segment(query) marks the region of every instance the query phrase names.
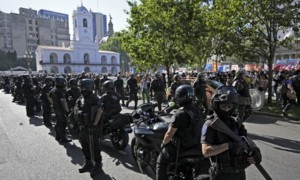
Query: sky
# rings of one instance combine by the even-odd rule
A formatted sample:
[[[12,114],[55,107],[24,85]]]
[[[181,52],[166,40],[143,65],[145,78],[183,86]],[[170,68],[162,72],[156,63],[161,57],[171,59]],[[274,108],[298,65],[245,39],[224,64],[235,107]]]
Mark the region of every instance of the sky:
[[[37,10],[43,9],[61,13],[68,14],[69,16],[69,28],[71,32],[73,26],[72,17],[72,12],[79,6],[81,6],[81,3],[89,10],[93,12],[99,12],[103,14],[107,15],[107,22],[109,22],[109,15],[111,15],[114,27],[114,31],[120,31],[127,28],[128,24],[126,20],[128,16],[125,14],[124,9],[129,10],[129,6],[127,4],[126,0],[0,0],[0,11],[7,13],[19,13],[19,8],[21,7],[26,8],[30,8],[39,11]]]

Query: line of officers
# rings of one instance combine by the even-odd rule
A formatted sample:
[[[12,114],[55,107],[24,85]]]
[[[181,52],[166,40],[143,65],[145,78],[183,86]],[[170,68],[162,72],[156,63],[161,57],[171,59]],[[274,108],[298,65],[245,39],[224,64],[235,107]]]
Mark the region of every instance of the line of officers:
[[[52,128],[51,116],[53,111],[55,115],[55,123],[54,127],[55,131],[55,139],[60,143],[67,143],[71,141],[67,136],[66,129],[68,116],[72,113],[74,113],[74,118],[79,122],[79,136],[78,138],[82,148],[82,152],[85,158],[85,165],[79,169],[80,173],[90,172],[91,178],[103,172],[102,167],[102,161],[101,150],[99,140],[102,133],[102,124],[113,115],[120,113],[121,109],[119,96],[115,91],[114,82],[109,79],[102,83],[101,97],[97,95],[94,91],[95,84],[93,79],[85,77],[72,78],[67,81],[65,77],[61,76],[54,77],[48,76],[41,79],[27,75],[22,75],[12,79],[12,88],[13,102],[21,103],[25,102],[27,116],[31,118],[38,112],[42,110],[43,121],[45,126]],[[90,141],[90,135],[95,140],[91,145]],[[90,157],[92,153],[94,157]]]
[[[56,120],[55,129],[56,135],[55,139],[61,143],[71,142],[66,136],[66,117],[77,104],[76,102],[80,102],[82,113],[86,114],[87,120],[80,130],[79,139],[85,159],[85,165],[79,171],[80,173],[91,172],[91,178],[102,172],[102,159],[100,149],[99,141],[94,141],[94,159],[91,158],[89,142],[89,135],[92,134],[95,139],[99,139],[101,132],[101,124],[105,115],[108,108],[103,108],[108,104],[109,109],[121,109],[119,108],[112,108],[111,100],[120,97],[115,91],[115,86],[114,82],[108,79],[103,82],[101,89],[95,88],[95,80],[87,78],[71,79],[68,82],[69,86],[66,90],[67,80],[61,76],[54,78],[49,76],[45,77],[42,87],[39,81],[34,78],[25,75],[16,79],[24,82],[19,85],[15,81],[14,101],[22,101],[22,92],[26,103],[26,108],[27,116],[31,117],[34,116],[34,107],[39,111],[39,104],[35,102],[36,94],[41,94],[41,105],[43,109],[43,120],[45,125],[49,127],[52,126],[50,118],[53,110],[55,112]],[[261,162],[261,155],[259,150],[256,146],[252,149],[253,155],[247,157],[243,160],[243,150],[240,144],[232,141],[229,137],[215,130],[205,123],[202,128],[201,140],[203,156],[215,156],[214,164],[218,163],[218,172],[213,172],[212,179],[246,179],[244,170],[246,166],[239,164],[239,162],[252,164]],[[211,100],[213,113],[206,120],[214,120],[218,118],[227,124],[236,134],[246,136],[247,132],[245,128],[235,115],[236,110],[238,106],[238,99],[239,95],[235,87],[231,86],[224,86],[217,89]],[[163,150],[158,159],[157,168],[156,179],[165,179],[164,168],[169,161],[175,156],[169,150],[172,143],[171,139],[174,137],[181,138],[182,132],[185,137],[190,132],[189,138],[195,135],[194,131],[188,132],[184,130],[187,126],[190,130],[195,124],[189,114],[192,113],[183,110],[176,112],[173,117],[168,130],[163,140],[162,148]],[[193,99],[197,90],[193,87],[189,85],[181,85],[178,78],[176,77],[170,92],[179,106],[189,110],[199,108],[191,108]],[[135,95],[131,95],[137,93],[137,83],[132,75],[127,82],[127,87],[130,93],[129,98],[125,106],[128,106],[129,102],[136,99]],[[203,77],[198,75],[199,87],[204,87]],[[156,81],[162,86],[160,76],[157,74],[151,84]],[[162,94],[158,91],[156,100],[162,99]],[[96,94],[99,89],[103,95],[99,98]],[[204,106],[205,97],[199,101]],[[111,98],[102,98],[106,96],[111,96]],[[133,82],[131,88],[130,78]],[[198,119],[203,121],[203,117]],[[134,104],[136,109],[137,103]],[[121,103],[114,103],[119,105]],[[185,147],[180,149],[187,149]],[[102,100],[106,99],[106,102]]]

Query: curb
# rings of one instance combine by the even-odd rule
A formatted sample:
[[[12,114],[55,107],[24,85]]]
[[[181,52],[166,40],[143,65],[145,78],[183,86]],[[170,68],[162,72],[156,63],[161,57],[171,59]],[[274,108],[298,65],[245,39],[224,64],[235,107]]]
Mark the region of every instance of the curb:
[[[270,116],[275,117],[279,117],[291,120],[300,120],[300,117],[294,117],[288,116],[284,116],[277,114],[265,112],[255,111],[252,113],[256,114]]]

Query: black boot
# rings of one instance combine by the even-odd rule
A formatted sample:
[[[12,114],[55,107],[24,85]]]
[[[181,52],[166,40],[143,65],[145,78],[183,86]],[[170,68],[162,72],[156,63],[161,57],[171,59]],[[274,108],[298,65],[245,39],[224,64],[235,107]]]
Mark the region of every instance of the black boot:
[[[91,172],[90,171],[92,170],[93,166],[93,164],[91,160],[87,160],[89,161],[86,161],[85,165],[81,168],[79,169],[79,173]]]
[[[93,178],[99,174],[103,173],[102,164],[102,162],[96,162],[93,168],[90,173],[90,176]]]

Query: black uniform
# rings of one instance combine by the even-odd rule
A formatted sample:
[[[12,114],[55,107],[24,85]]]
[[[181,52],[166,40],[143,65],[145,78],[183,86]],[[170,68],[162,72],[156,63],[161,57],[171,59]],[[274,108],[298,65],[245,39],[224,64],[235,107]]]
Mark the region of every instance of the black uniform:
[[[90,140],[89,135],[92,135],[93,141],[94,157],[95,155],[94,160],[96,164],[101,164],[102,162],[101,152],[99,139],[102,129],[101,120],[100,122],[96,127],[98,130],[90,134],[89,130],[92,125],[97,109],[101,108],[102,106],[102,102],[98,97],[97,95],[91,92],[81,97],[76,101],[76,104],[74,108],[74,112],[75,118],[80,126],[79,137],[79,139],[86,162],[86,164],[84,168],[84,170],[79,170],[82,172],[81,173],[93,168],[91,156],[90,151]]]
[[[74,107],[77,100],[81,95],[80,89],[79,88],[75,86],[71,86],[67,91],[68,101],[69,108],[72,109]],[[69,98],[70,97],[72,98]]]
[[[202,107],[207,111],[208,111],[207,102],[206,89],[206,85],[205,81],[201,79],[202,80],[197,79],[194,83],[193,86],[195,93],[195,95],[197,99],[197,105],[202,108]]]
[[[118,93],[120,98],[122,101],[122,105],[125,106],[124,99],[124,83],[123,79],[118,77],[117,80],[114,81],[114,84],[116,92]]]
[[[128,107],[130,102],[131,102],[133,99],[135,104],[134,106],[135,110],[137,107],[138,99],[137,95],[138,91],[138,85],[137,81],[134,77],[130,77],[127,81],[127,89],[129,92],[129,98],[127,102],[126,103],[126,107]]]
[[[24,95],[26,103],[26,113],[28,117],[34,116],[34,95],[35,89],[29,78],[26,78],[24,81],[23,85],[22,83],[22,88]]]
[[[228,150],[215,156],[211,157],[212,162],[217,162],[218,166],[216,173],[217,173],[215,179],[220,180],[242,180],[246,179],[245,174],[245,168],[251,165],[247,161],[246,156],[243,152],[237,155]],[[234,142],[231,138],[224,134],[210,127],[211,122],[216,118],[220,118],[216,114],[212,114],[214,115],[209,116],[206,121],[202,128],[202,132],[201,143],[213,145],[217,145],[225,143]],[[226,119],[222,119],[223,122],[235,133],[240,136],[246,136],[247,132],[243,125],[240,126],[238,122],[235,117],[229,117]]]
[[[67,99],[67,93],[65,89],[61,87],[56,87],[52,89],[50,93],[50,97],[52,98],[53,102],[53,106],[55,114],[56,120],[55,130],[56,132],[56,140],[61,141],[67,141],[66,138],[66,131],[65,131],[67,123],[66,117],[67,113],[62,102],[62,99]]]
[[[101,118],[101,122],[103,121],[105,124],[105,121],[110,119],[113,116],[120,113],[122,109],[120,105],[120,101],[119,96],[115,91],[111,90],[110,90],[105,93],[105,94],[101,96],[101,100],[103,104],[102,108],[103,110],[102,116]]]
[[[162,105],[165,93],[164,82],[159,78],[155,78],[157,79],[154,79],[151,83],[150,89],[151,95],[154,90],[154,97],[157,102],[158,110],[161,111],[162,109]]]
[[[246,106],[251,104],[251,100],[250,91],[249,92],[250,87],[244,79],[240,78],[236,78],[233,83],[233,85],[237,91],[239,95],[238,111],[240,123],[242,123],[244,120],[245,114],[245,110]]]
[[[184,108],[185,109],[177,111],[172,117],[171,120],[171,126],[177,130],[171,142],[166,145],[162,150],[157,160],[156,173],[156,180],[162,180],[167,179],[167,164],[175,160],[176,156],[177,148],[180,148],[179,152],[181,153],[189,149],[194,148],[200,149],[201,127],[204,122],[200,113],[197,107],[196,107],[191,103],[187,104]],[[190,114],[193,114],[193,119],[192,117]],[[178,144],[179,140],[180,142],[179,147]]]
[[[53,87],[47,84],[46,83],[42,89],[41,93],[41,97],[43,112],[43,117],[44,125],[49,126],[51,126],[51,119],[50,121],[52,111],[51,104],[51,102],[49,102],[48,96],[50,96],[50,92],[52,88]]]

